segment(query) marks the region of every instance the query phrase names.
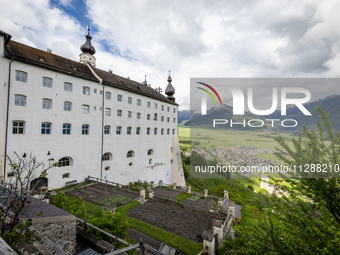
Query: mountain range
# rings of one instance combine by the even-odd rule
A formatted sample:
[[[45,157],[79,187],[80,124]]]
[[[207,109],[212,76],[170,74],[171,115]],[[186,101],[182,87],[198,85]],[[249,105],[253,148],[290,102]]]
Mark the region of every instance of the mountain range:
[[[212,128],[213,120],[216,119],[224,119],[236,121],[240,121],[254,119],[281,119],[279,120],[288,119],[294,119],[299,123],[295,128],[284,129],[286,131],[291,131],[295,133],[301,130],[302,125],[305,124],[310,129],[316,130],[317,126],[316,122],[320,122],[319,115],[314,111],[317,106],[320,106],[322,110],[329,114],[334,132],[340,132],[340,95],[331,95],[326,97],[306,103],[304,106],[313,116],[305,116],[297,106],[291,105],[287,107],[286,113],[285,117],[281,115],[281,110],[277,110],[270,115],[264,116],[259,116],[245,111],[245,115],[239,116],[233,115],[233,108],[228,105],[223,105],[223,107],[216,107],[208,110],[207,115],[195,114],[191,113],[191,119],[185,125],[201,126],[209,128]],[[275,125],[273,131],[283,130],[283,128],[279,125]],[[227,125],[218,125],[219,128],[231,129],[229,124]],[[232,129],[245,129],[240,125],[235,125]]]

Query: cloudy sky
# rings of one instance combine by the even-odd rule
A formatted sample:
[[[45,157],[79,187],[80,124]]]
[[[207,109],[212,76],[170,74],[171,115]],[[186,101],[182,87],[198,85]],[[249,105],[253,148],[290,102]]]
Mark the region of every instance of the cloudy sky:
[[[84,42],[88,23],[92,26],[91,32],[93,39],[93,44],[97,51],[97,67],[105,70],[112,69],[114,73],[141,82],[146,74],[151,87],[162,87],[164,92],[167,82],[168,71],[170,69],[176,91],[175,96],[182,109],[189,109],[190,78],[199,77],[340,77],[340,1],[281,1],[265,0],[261,1],[223,0],[131,0],[36,0],[32,1],[20,0],[0,0],[0,29],[12,35],[12,40],[45,50],[50,47],[54,53],[78,61],[79,48]]]

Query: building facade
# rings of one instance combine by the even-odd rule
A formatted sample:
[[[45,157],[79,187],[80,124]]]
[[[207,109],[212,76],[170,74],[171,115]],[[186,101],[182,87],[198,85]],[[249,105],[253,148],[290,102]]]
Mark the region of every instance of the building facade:
[[[139,83],[99,69],[95,67],[95,50],[91,43],[91,35],[87,34],[85,44],[81,46],[80,62],[78,62],[13,41],[10,35],[0,30],[0,82],[1,86],[0,103],[0,171],[4,178],[11,178],[12,174],[5,157],[5,153],[13,158],[13,151],[20,155],[32,153],[37,159],[46,161],[50,155],[58,162],[58,166],[49,170],[48,177],[48,188],[56,188],[65,186],[66,182],[76,180],[81,183],[88,175],[124,184],[134,181],[141,180],[170,183],[176,182],[180,187],[185,185],[178,140],[178,106],[175,101],[170,74],[168,78],[167,97],[156,91],[145,83]]]

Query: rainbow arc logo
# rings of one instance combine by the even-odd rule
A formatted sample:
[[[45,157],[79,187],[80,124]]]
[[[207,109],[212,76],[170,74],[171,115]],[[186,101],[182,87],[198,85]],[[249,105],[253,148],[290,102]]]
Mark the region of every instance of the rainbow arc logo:
[[[197,82],[197,83],[205,86],[211,90],[217,97],[221,105],[222,107],[223,105],[221,99],[219,95],[215,89],[211,86],[205,83],[199,82]],[[201,111],[202,115],[206,115],[207,111],[207,104],[206,97],[202,96],[201,105]],[[216,106],[217,106],[217,103],[213,95],[209,90],[199,87],[197,87],[197,88],[206,92],[213,100]]]

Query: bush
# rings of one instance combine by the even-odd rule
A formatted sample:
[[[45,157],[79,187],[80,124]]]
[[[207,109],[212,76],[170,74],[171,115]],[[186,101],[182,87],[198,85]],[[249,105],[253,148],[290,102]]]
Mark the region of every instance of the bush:
[[[128,223],[127,221],[123,219],[123,215],[122,214],[118,212],[114,214],[109,210],[105,211],[102,211],[101,216],[99,217],[95,217],[91,216],[88,221],[88,222],[105,231],[121,238],[125,238],[126,234],[127,234],[126,231],[128,227]],[[104,234],[96,230],[90,228],[89,232],[95,234],[96,236],[105,240],[110,241],[108,237]]]
[[[182,161],[184,175],[187,180],[190,176],[190,171],[188,166],[183,162]]]

